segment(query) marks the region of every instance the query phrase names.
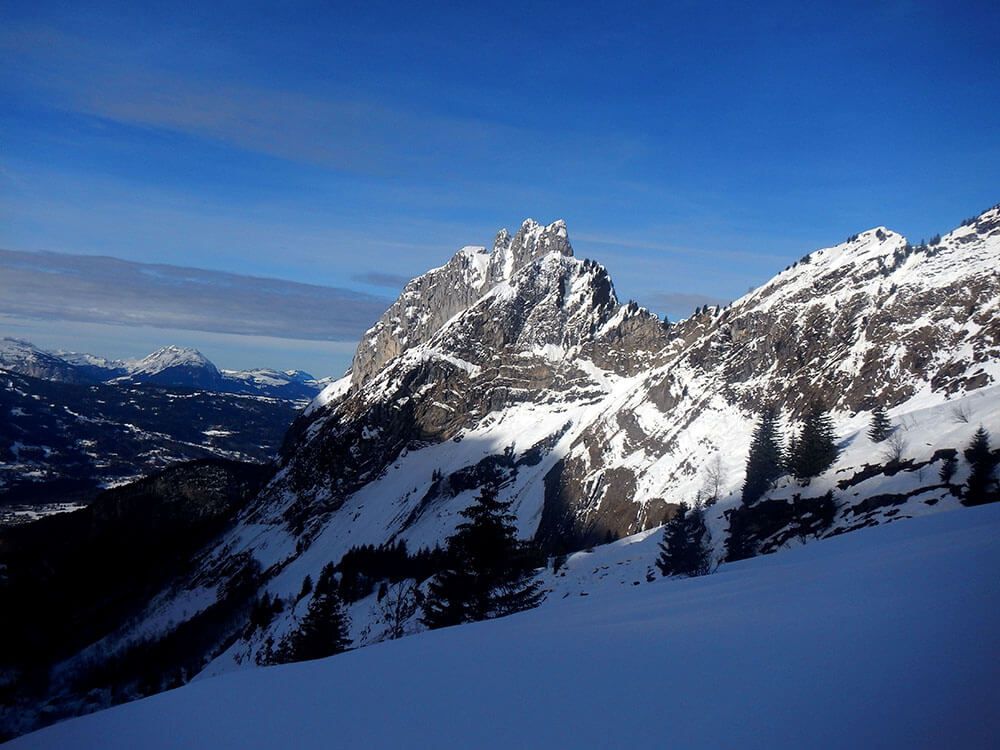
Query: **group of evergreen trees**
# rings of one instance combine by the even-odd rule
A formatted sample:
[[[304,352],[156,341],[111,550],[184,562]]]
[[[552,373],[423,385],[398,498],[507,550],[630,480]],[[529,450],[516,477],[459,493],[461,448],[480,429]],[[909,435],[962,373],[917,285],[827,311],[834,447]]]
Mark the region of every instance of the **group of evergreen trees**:
[[[405,541],[400,541],[377,546],[369,544],[351,547],[336,566],[336,572],[340,574],[340,593],[345,602],[350,603],[360,600],[374,592],[376,584],[383,582],[395,583],[405,580],[423,581],[447,567],[447,552],[439,547],[432,549],[421,549],[414,553],[409,552]]]
[[[711,560],[703,508],[699,503],[692,508],[682,501],[676,512],[664,527],[663,539],[660,545],[660,553],[656,563],[662,575],[667,576],[679,575],[689,577],[704,575],[711,571]]]
[[[284,663],[321,658],[344,652],[350,648],[352,642],[349,636],[350,621],[345,611],[338,584],[333,563],[328,563],[322,570],[314,586],[311,586],[312,597],[306,611],[297,628],[288,634],[277,647],[269,640],[259,661],[269,664]],[[304,582],[312,580],[307,576]],[[304,585],[303,589],[310,588]]]
[[[777,411],[771,407],[763,411],[752,437],[746,467],[746,476],[742,492],[742,502],[749,505],[755,502],[766,493],[780,476],[789,474],[806,483],[826,470],[834,463],[840,451],[836,444],[832,421],[825,407],[819,402],[814,402],[806,413],[799,431],[792,433],[787,449],[783,446]]]
[[[448,567],[432,579],[423,607],[422,622],[431,629],[499,617],[536,606],[542,599],[539,582],[535,580],[535,572],[539,562],[538,556],[531,546],[517,539],[515,521],[510,502],[499,500],[497,484],[491,482],[483,487],[477,500],[460,514],[465,519],[447,542]]]
[[[518,540],[510,501],[499,501],[497,483],[491,482],[484,486],[475,502],[461,513],[465,520],[448,540],[446,549],[422,550],[410,556],[403,542],[379,546],[367,545],[351,548],[338,565],[327,563],[315,583],[306,575],[297,602],[312,594],[307,609],[296,628],[276,645],[269,639],[258,661],[264,665],[320,658],[343,652],[351,647],[350,622],[343,603],[356,601],[373,592],[375,584],[381,580],[380,603],[384,615],[388,611],[389,637],[400,637],[406,621],[420,606],[423,622],[429,629],[494,618],[537,606],[543,596],[534,574],[542,559],[532,545]],[[284,606],[266,593],[252,608],[250,628],[265,627]],[[416,584],[434,574],[425,597],[419,594]]]

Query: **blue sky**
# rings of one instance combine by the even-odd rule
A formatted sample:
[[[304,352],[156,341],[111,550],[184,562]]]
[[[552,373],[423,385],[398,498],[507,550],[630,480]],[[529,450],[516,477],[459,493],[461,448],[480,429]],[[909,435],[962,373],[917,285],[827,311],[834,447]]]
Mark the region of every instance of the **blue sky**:
[[[942,231],[1000,200],[1000,12],[993,3],[497,3],[54,3],[6,1],[0,11],[0,212],[0,248],[92,254],[281,278],[391,297],[399,281],[440,263],[463,244],[488,244],[499,226],[516,227],[524,217],[567,220],[576,252],[606,264],[621,294],[675,317],[694,295],[721,300],[738,296],[808,251],[882,223],[915,239]]]

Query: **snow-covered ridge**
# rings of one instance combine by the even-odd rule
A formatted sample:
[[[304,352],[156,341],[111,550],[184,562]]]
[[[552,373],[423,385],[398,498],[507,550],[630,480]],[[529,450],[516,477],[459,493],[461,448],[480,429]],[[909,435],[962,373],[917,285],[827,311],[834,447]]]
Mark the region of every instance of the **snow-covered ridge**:
[[[330,379],[319,379],[301,370],[276,370],[264,368],[243,371],[221,370],[197,349],[172,345],[164,347],[142,358],[127,361],[111,360],[88,353],[46,351],[26,341],[4,337],[0,342],[0,369],[41,379],[82,384],[109,383],[123,385],[143,383],[166,387],[176,387],[224,393],[240,393],[298,401],[310,399],[330,383]]]
[[[193,348],[168,345],[138,360],[131,360],[126,363],[131,375],[144,376],[157,375],[168,369],[178,367],[185,367],[203,369],[218,375],[218,369],[200,352]]]

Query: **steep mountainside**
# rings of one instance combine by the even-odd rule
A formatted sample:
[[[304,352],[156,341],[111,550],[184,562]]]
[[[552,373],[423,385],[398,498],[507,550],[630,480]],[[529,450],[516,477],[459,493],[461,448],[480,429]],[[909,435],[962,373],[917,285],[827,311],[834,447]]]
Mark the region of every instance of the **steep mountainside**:
[[[966,446],[979,423],[1000,434],[1000,205],[931,244],[917,247],[884,227],[866,231],[837,246],[810,253],[763,286],[724,308],[709,308],[672,325],[630,302],[622,305],[603,266],[573,256],[565,224],[525,222],[516,234],[500,232],[492,251],[465,247],[443,266],[417,278],[360,342],[351,372],[325,389],[297,419],[285,440],[274,478],[240,513],[236,524],[201,554],[197,571],[166,588],[135,621],[111,633],[94,648],[125,653],[140,638],[161,637],[212,605],[215,591],[229,591],[252,562],[257,589],[289,605],[263,627],[245,629],[204,652],[213,673],[255,663],[267,643],[294,627],[309,599],[297,596],[304,580],[357,545],[405,541],[411,551],[444,542],[488,476],[500,472],[502,497],[513,501],[520,533],[554,556],[656,528],[681,501],[718,500],[706,511],[715,562],[722,558],[731,525],[747,529],[764,553],[857,528],[960,507],[968,469],[963,462],[947,480],[939,476],[944,462]],[[764,406],[779,407],[783,427],[790,428],[817,399],[831,409],[841,455],[829,470],[805,483],[783,478],[754,506],[741,506],[739,494],[753,424]],[[374,595],[352,605],[356,643],[378,641],[379,609]],[[865,433],[875,405],[887,406],[894,428],[893,444],[872,442]],[[631,567],[650,569],[656,545],[638,546],[645,558]],[[565,585],[552,572],[545,581],[553,597]]]
[[[421,543],[440,538],[475,489],[477,467],[497,462],[508,470],[508,494],[517,499],[525,535],[536,532],[552,546],[585,544],[612,534],[628,534],[661,523],[668,501],[693,500],[704,486],[706,468],[719,456],[726,492],[738,485],[755,412],[764,404],[773,403],[795,418],[812,399],[821,398],[842,421],[882,403],[903,413],[994,384],[1000,372],[1000,278],[1000,210],[993,209],[930,246],[913,248],[900,235],[878,228],[809,255],[764,286],[724,309],[714,308],[668,327],[640,308],[619,304],[603,267],[569,257],[562,224],[542,229],[563,251],[531,259],[489,289],[432,334],[409,335],[406,348],[373,376],[356,367],[351,380],[333,385],[300,420],[286,446],[282,474],[256,506],[254,520],[304,531],[307,539],[325,527],[336,528],[353,542],[378,542],[397,535]],[[438,301],[418,278],[404,294],[412,319],[430,319]],[[361,358],[386,325],[382,320],[358,348]],[[328,516],[348,504],[350,522]],[[432,480],[433,469],[442,469],[443,480]]]

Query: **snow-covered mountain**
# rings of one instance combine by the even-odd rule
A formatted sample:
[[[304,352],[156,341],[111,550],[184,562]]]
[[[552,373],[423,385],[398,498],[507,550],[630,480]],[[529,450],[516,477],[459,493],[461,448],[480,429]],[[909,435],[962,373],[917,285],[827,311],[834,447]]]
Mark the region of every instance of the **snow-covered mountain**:
[[[1000,376],[1000,279],[1000,210],[993,209],[930,246],[914,248],[901,236],[879,227],[809,256],[725,309],[714,308],[670,326],[633,304],[620,305],[604,267],[569,255],[565,226],[526,223],[511,242],[503,232],[488,261],[483,252],[463,249],[448,264],[415,281],[361,343],[350,379],[333,384],[307,411],[287,443],[280,476],[255,506],[253,520],[296,543],[325,534],[326,553],[336,559],[346,545],[404,537],[413,545],[442,539],[477,488],[476,477],[493,464],[506,469],[506,494],[516,500],[524,536],[536,535],[551,548],[577,546],[659,525],[670,503],[694,500],[705,487],[709,469],[721,471],[720,488],[728,493],[740,484],[752,424],[762,404],[777,404],[790,421],[817,397],[835,412],[843,440],[858,431],[870,409],[881,402],[897,417],[986,389]],[[456,269],[480,291],[472,302],[449,302],[444,323],[431,332],[419,324],[436,318],[436,278]],[[535,247],[558,242],[557,251],[540,256],[508,251],[522,237],[533,237]],[[469,268],[504,267],[494,284]],[[384,344],[389,328],[400,336]],[[385,361],[374,373],[369,363]]]
[[[328,383],[301,371],[222,371],[196,350],[170,346],[134,362],[111,361],[90,354],[45,351],[23,340],[0,338],[0,483],[0,525],[22,522],[50,513],[76,509],[89,502],[100,488],[131,481],[178,462],[213,456],[246,461],[271,461],[297,411]]]
[[[163,347],[145,357],[133,360],[110,360],[88,353],[46,351],[20,339],[4,338],[0,340],[0,369],[45,380],[81,384],[99,383],[144,384],[175,388],[186,388],[221,393],[238,393],[298,401],[310,400],[329,384],[330,379],[319,379],[301,370],[282,371],[264,368],[249,370],[221,370],[198,350],[174,345]]]
[[[500,472],[502,497],[513,501],[520,533],[554,556],[633,534],[628,574],[617,580],[617,562],[566,578],[550,569],[545,578],[550,603],[607,575],[628,586],[643,582],[655,556],[655,540],[639,545],[684,501],[717,500],[706,512],[716,563],[722,559],[730,526],[738,519],[765,553],[866,526],[960,507],[968,470],[963,463],[949,480],[939,478],[943,462],[963,449],[979,424],[1000,435],[1000,205],[935,241],[918,247],[881,226],[809,254],[762,286],[724,308],[710,308],[672,325],[633,303],[621,303],[603,266],[574,256],[565,224],[526,221],[516,233],[499,232],[493,248],[465,247],[444,265],[414,280],[359,344],[350,374],[326,387],[300,416],[286,438],[274,479],[197,559],[194,572],[160,592],[134,620],[62,666],[67,671],[98,653],[123,653],[140,641],[163,638],[212,610],[233,589],[245,586],[292,604],[261,629],[232,628],[203,652],[212,674],[253,665],[266,645],[291,629],[309,601],[297,596],[304,580],[357,545],[405,541],[411,551],[443,542],[488,477]],[[741,505],[739,496],[752,428],[763,407],[776,406],[787,429],[817,400],[831,409],[841,454],[830,469],[806,483],[783,478],[753,507]],[[351,606],[356,644],[379,640],[379,609],[374,595]],[[872,408],[887,406],[896,433],[891,447],[866,437]]]
[[[0,339],[0,369],[42,379],[70,383],[93,382],[89,375],[80,369],[82,361],[72,361],[58,354],[41,350],[29,342],[15,338],[5,337]],[[121,374],[125,368],[121,368],[114,375]],[[87,361],[86,366],[92,366],[92,362]]]
[[[195,349],[171,345],[162,348],[141,359],[127,362],[128,377],[131,381],[216,390],[221,385],[222,375],[215,365]]]

